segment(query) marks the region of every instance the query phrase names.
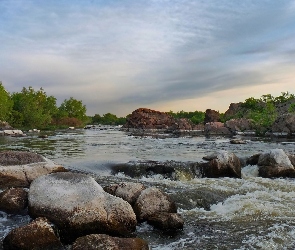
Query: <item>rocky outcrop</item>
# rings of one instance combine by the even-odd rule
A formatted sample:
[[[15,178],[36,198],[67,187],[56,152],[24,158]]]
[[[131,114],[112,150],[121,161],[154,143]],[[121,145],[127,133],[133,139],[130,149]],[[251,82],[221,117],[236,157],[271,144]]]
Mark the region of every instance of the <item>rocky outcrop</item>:
[[[144,190],[143,190],[137,200],[134,206],[134,211],[139,221],[146,221],[152,215],[160,213],[160,212],[175,213],[177,212],[177,210],[175,202],[171,200],[171,198],[160,190],[156,188],[148,188]]]
[[[134,111],[133,111],[131,115],[127,118],[127,123],[122,127],[125,128],[130,128],[147,130],[148,129],[161,129],[169,131],[180,130],[192,130],[193,126],[193,124],[188,120],[183,118],[181,119],[177,119],[166,113],[145,108],[140,108]]]
[[[232,119],[225,122],[225,127],[226,127],[232,132],[230,133],[236,134],[236,132],[247,131],[255,130],[255,125],[253,120],[251,119],[242,118],[238,119]]]
[[[72,250],[100,250],[104,249],[111,250],[149,250],[149,247],[147,242],[139,238],[123,238],[113,237],[103,234],[92,234],[82,237],[78,238],[74,243],[72,247]]]
[[[60,241],[56,235],[48,220],[45,218],[38,218],[29,224],[25,226],[18,228],[12,230],[4,239],[3,244],[4,250],[30,250],[34,249],[53,250],[60,250],[64,249]]]
[[[145,188],[143,184],[139,183],[123,182],[125,183],[116,184],[109,186],[104,187],[104,190],[110,194],[121,198],[129,203],[129,204],[134,205],[134,204],[141,193]]]
[[[4,191],[0,193],[0,210],[4,211],[7,213],[14,214],[18,214],[22,213],[27,206],[28,202],[28,195],[26,191],[24,189],[20,188],[12,188]]]
[[[208,122],[210,123],[206,123],[204,127],[204,131],[205,135],[231,135],[231,134],[230,130],[226,127],[225,128],[224,123],[220,122]]]
[[[56,173],[40,177],[32,182],[29,191],[29,214],[33,217],[45,217],[57,225],[60,231],[60,235],[65,242],[70,242],[74,240],[78,237],[93,233],[108,233],[114,235],[128,235],[134,231],[137,223],[135,214],[130,204],[120,198],[111,195],[105,192],[101,186],[95,182],[93,178],[83,174],[77,174],[69,173]]]
[[[176,213],[170,213],[163,212],[155,214],[154,214],[147,219],[147,222],[155,227],[160,229],[163,230],[173,230],[182,229],[184,224],[184,221],[180,215]]]
[[[295,133],[295,114],[284,114],[282,115],[281,115],[276,119],[271,128],[271,132],[274,133],[286,133],[289,135],[291,135]]]
[[[214,122],[220,122],[220,113],[217,111],[209,109],[208,108],[205,112],[204,124]]]
[[[68,171],[61,166],[56,164],[50,160],[43,157],[43,156],[33,153],[29,152],[15,151],[4,151],[0,153],[0,188],[17,187],[29,187],[30,183],[36,178],[42,175],[50,173]]]
[[[241,111],[242,109],[242,102],[238,102],[240,103],[231,103],[228,109],[224,114],[225,119],[227,120],[231,119],[237,115],[237,113]]]
[[[208,160],[210,162],[202,163],[200,165],[201,167],[203,172],[203,176],[206,177],[213,178],[224,177],[228,177],[241,178],[241,163],[239,158],[233,153],[228,152],[223,150],[221,150],[203,158],[204,160]]]
[[[271,150],[260,154],[257,165],[259,166],[259,176],[264,177],[270,178],[275,177],[295,177],[295,169],[287,154],[281,149],[273,149]]]

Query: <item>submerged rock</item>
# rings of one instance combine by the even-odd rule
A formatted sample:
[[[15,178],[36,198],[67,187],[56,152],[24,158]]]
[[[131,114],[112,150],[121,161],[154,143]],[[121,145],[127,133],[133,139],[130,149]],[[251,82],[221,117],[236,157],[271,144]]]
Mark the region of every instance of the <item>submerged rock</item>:
[[[0,210],[4,211],[7,213],[14,214],[18,214],[22,213],[27,206],[28,202],[28,195],[26,191],[24,189],[20,188],[12,188],[4,191],[0,193]]]
[[[100,250],[104,249],[111,250],[149,250],[149,247],[147,242],[139,238],[124,238],[112,237],[108,235],[102,234],[93,234],[78,238],[74,243],[72,247],[72,250]]]
[[[60,250],[64,249],[60,241],[56,235],[48,220],[45,218],[38,218],[27,225],[19,228],[14,229],[4,238],[3,244],[4,250],[30,250],[34,249],[39,250]]]
[[[0,153],[0,188],[15,187],[29,187],[30,183],[36,178],[42,175],[50,173],[68,171],[61,166],[56,164],[50,160],[38,154],[33,153],[29,152],[17,151],[4,151]]]
[[[295,170],[287,154],[281,149],[273,149],[271,150],[260,154],[257,165],[259,166],[259,176],[264,177],[270,178],[275,177],[295,177]]]
[[[176,213],[175,213],[159,212],[161,213],[154,214],[147,219],[147,222],[155,227],[160,229],[163,230],[171,230],[182,229],[184,224],[184,221],[180,215]]]
[[[134,211],[139,221],[143,221],[148,220],[149,217],[160,212],[176,213],[177,212],[177,208],[175,202],[171,200],[171,198],[160,190],[156,188],[148,188],[144,190],[143,190],[137,200],[134,206]]]
[[[201,163],[200,165],[202,169],[204,178],[205,177],[213,178],[224,177],[228,177],[241,178],[241,163],[239,158],[233,153],[228,152],[223,150],[221,150],[203,158],[204,159],[210,161],[205,163]]]
[[[51,221],[56,224],[60,231],[62,239],[66,242],[70,242],[81,236],[93,233],[109,233],[115,235],[128,235],[134,231],[137,223],[135,214],[130,204],[120,198],[108,194],[103,189],[93,178],[83,174],[77,174],[69,173],[56,173],[40,177],[32,182],[29,192],[29,213],[34,217],[42,216],[47,218]]]

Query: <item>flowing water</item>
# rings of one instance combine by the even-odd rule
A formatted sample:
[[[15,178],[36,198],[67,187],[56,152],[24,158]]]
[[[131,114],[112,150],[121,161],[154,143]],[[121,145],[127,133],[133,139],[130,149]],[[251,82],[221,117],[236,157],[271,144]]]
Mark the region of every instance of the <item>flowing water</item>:
[[[48,132],[48,138],[42,140],[35,133],[23,138],[0,137],[0,150],[8,149],[13,150],[26,150],[39,153],[72,170],[89,173],[103,186],[113,183],[124,181],[142,182],[145,186],[156,186],[168,193],[177,203],[179,212],[185,220],[185,225],[183,230],[172,233],[162,232],[145,223],[138,225],[136,232],[137,236],[147,240],[152,249],[295,249],[295,181],[291,179],[268,179],[257,177],[258,170],[256,166],[245,166],[242,170],[242,179],[224,178],[199,178],[187,170],[190,163],[202,161],[203,156],[220,149],[234,152],[238,157],[243,158],[269,149],[280,148],[288,153],[295,154],[295,145],[293,141],[282,140],[262,140],[258,138],[247,138],[247,144],[234,145],[229,143],[230,138],[218,137],[207,138],[202,136],[194,137],[187,136],[181,137],[170,137],[166,134],[150,136],[140,135],[134,136],[122,131],[115,127],[96,127],[95,129]],[[31,219],[27,216],[12,216],[0,211],[0,241],[12,228],[26,224]],[[137,172],[138,168],[149,165],[160,166],[162,162],[176,170],[169,178],[164,174],[151,171],[145,172]],[[136,170],[137,175],[122,173],[114,170],[118,166],[124,166],[129,162],[128,166]]]

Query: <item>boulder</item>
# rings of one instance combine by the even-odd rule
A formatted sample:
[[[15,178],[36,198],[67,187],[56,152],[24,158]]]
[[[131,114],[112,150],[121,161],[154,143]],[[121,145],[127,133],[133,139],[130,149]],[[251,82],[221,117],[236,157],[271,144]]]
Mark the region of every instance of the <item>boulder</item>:
[[[239,113],[242,109],[242,102],[238,102],[240,103],[231,103],[228,109],[224,114],[224,116],[226,119],[227,120],[231,119],[231,118],[236,116],[238,112]]]
[[[253,120],[251,119],[241,118],[239,119],[232,119],[225,122],[225,127],[227,127],[231,132],[231,133],[235,134],[236,132],[245,131],[250,131],[255,129],[255,125]]]
[[[182,229],[184,224],[184,222],[182,218],[179,214],[175,213],[171,213],[162,212],[151,215],[147,220],[147,222],[155,227],[160,229],[163,230],[171,230]]]
[[[295,177],[295,170],[287,154],[281,149],[273,149],[268,151],[261,154],[260,154],[257,165],[259,166],[259,176],[264,177],[270,178],[275,177]]]
[[[0,210],[4,211],[7,213],[14,214],[18,214],[22,213],[27,206],[28,202],[28,195],[26,191],[24,189],[20,188],[12,188],[4,191],[0,193]]]
[[[241,178],[241,163],[239,158],[233,153],[228,152],[223,150],[220,150],[210,155],[203,158],[203,159],[208,160],[209,160],[209,162],[203,163],[200,164],[203,173],[203,177],[215,178],[222,177],[228,177]]]
[[[72,242],[78,237],[93,233],[109,233],[113,235],[128,235],[134,231],[137,223],[135,214],[130,204],[122,199],[111,195],[105,192],[101,186],[91,177],[83,174],[66,172],[62,173],[55,173],[39,177],[32,182],[29,191],[29,214],[33,217],[45,217],[57,225],[60,231],[60,234],[64,242]]]
[[[288,157],[292,165],[295,167],[295,155],[287,154]]]
[[[233,144],[244,144],[248,143],[244,140],[240,139],[234,139],[230,140],[230,143]]]
[[[231,135],[231,133],[229,129],[224,126],[224,123],[220,122],[208,122],[210,123],[206,123],[204,127],[204,131],[205,135]]]
[[[110,186],[104,187],[104,190],[110,194],[121,198],[129,203],[129,204],[134,205],[138,197],[145,188],[143,184],[139,183],[133,183],[123,182],[125,183],[115,184]]]
[[[146,189],[142,191],[136,202],[134,206],[134,211],[139,221],[146,221],[150,216],[158,213],[161,212],[175,213],[177,212],[177,208],[175,202],[171,200],[171,198],[160,190],[156,188],[150,188]]]
[[[217,111],[209,109],[208,108],[205,112],[204,124],[214,122],[220,122],[220,113]]]
[[[102,234],[93,234],[81,237],[80,237],[75,241],[72,247],[72,250],[100,250],[104,249],[111,250],[149,250],[149,247],[147,242],[139,238],[124,238],[112,237],[108,235]]]
[[[30,183],[36,178],[42,175],[50,173],[68,171],[61,166],[56,164],[50,160],[38,154],[33,153],[29,152],[17,151],[2,151],[0,154],[0,188],[17,187],[29,187]]]
[[[261,154],[262,153],[258,153],[258,154],[253,155],[247,158],[246,163],[248,165],[257,165],[258,163],[259,158]]]
[[[290,135],[294,133],[295,133],[295,114],[291,113],[287,114],[280,115],[277,119],[276,119],[271,128],[271,132],[274,133],[286,133]]]
[[[64,249],[60,241],[56,235],[48,220],[45,218],[38,218],[27,225],[22,227],[14,229],[6,236],[3,242],[3,246],[4,250],[30,250],[34,249],[39,250],[60,250]]]
[[[189,120],[184,118],[180,119],[176,119],[171,115],[167,113],[153,110],[145,108],[140,108],[134,111],[133,111],[131,115],[127,118],[127,121],[123,128],[128,128],[141,129],[145,130],[149,129],[153,130],[154,129],[160,129],[169,131],[180,130],[192,130],[193,126],[193,125]]]

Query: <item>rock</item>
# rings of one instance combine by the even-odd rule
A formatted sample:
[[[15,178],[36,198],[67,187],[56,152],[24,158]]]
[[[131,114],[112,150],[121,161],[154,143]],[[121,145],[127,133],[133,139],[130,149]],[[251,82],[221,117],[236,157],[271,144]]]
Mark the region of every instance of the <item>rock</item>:
[[[242,102],[238,102],[240,103],[231,103],[228,109],[224,114],[225,119],[228,120],[229,120],[236,116],[238,112],[240,112],[242,108]]]
[[[135,214],[130,204],[120,198],[111,195],[105,192],[102,188],[93,178],[83,174],[66,172],[64,173],[56,173],[42,176],[34,180],[31,184],[29,192],[29,212],[32,217],[45,217],[57,225],[60,231],[60,234],[64,242],[72,242],[78,237],[93,233],[109,233],[113,235],[128,235],[134,231],[137,223]]]
[[[260,166],[259,169],[259,176],[268,178],[279,177],[295,177],[295,170],[289,158],[286,154],[282,149],[273,149],[269,151],[261,154],[259,157],[257,165]]]
[[[288,157],[292,165],[295,167],[295,155],[287,154]]]
[[[217,111],[209,109],[208,108],[205,112],[204,124],[214,122],[220,122],[220,113]]]
[[[231,133],[228,128],[225,127],[223,123],[219,122],[209,122],[211,123],[206,123],[204,127],[204,131],[205,135],[231,135]]]
[[[143,221],[147,220],[150,216],[158,213],[161,212],[175,213],[177,212],[176,203],[171,200],[169,196],[158,189],[156,188],[148,188],[144,190],[143,190],[137,200],[134,206],[134,211],[139,221]]]
[[[12,188],[4,191],[0,193],[0,210],[4,211],[7,213],[14,214],[18,214],[22,213],[25,208],[27,207],[28,201],[28,195],[26,191],[24,189],[20,188]]]
[[[236,134],[236,132],[245,131],[250,131],[255,129],[255,125],[253,120],[251,119],[241,118],[239,119],[232,119],[225,122],[225,127],[226,127],[232,132],[230,133]]]
[[[280,115],[277,119],[276,119],[271,128],[271,132],[274,133],[284,133],[284,132],[290,135],[294,133],[295,133],[295,114],[291,113],[287,114]]]
[[[155,227],[160,229],[163,230],[171,230],[182,229],[184,224],[184,222],[180,215],[176,213],[170,213],[160,212],[162,213],[158,213],[151,216],[147,219],[147,222]]]
[[[131,115],[127,118],[127,121],[123,128],[130,128],[141,129],[145,130],[149,129],[153,130],[154,129],[159,129],[166,130],[171,132],[175,130],[192,130],[193,126],[193,124],[187,119],[181,118],[183,119],[177,119],[166,113],[145,108],[140,108],[134,111],[133,111]]]
[[[137,183],[131,183],[125,182],[123,183],[117,184],[105,187],[104,190],[109,193],[113,195],[121,198],[126,201],[130,204],[133,205],[140,194],[145,188],[143,184]]]
[[[149,250],[149,247],[147,242],[139,238],[124,238],[112,237],[108,235],[102,234],[93,234],[78,238],[74,243],[72,247],[72,250],[100,250],[104,249],[111,250]]]
[[[203,173],[203,177],[215,178],[222,177],[228,177],[241,178],[241,163],[239,158],[233,153],[228,152],[223,150],[221,150],[203,158],[204,159],[209,159],[210,161],[206,163],[201,163],[200,165],[202,169]]]
[[[246,144],[247,142],[241,139],[233,139],[229,141],[231,142],[229,143],[234,144]]]
[[[16,137],[22,137],[27,136],[20,130],[3,130],[4,134],[4,135]]]
[[[3,121],[1,121],[0,119],[0,130],[13,130],[13,127],[8,124],[10,123]]]
[[[12,230],[4,239],[3,244],[4,250],[30,250],[34,249],[39,250],[60,250],[64,248],[55,233],[49,222],[46,218],[38,218],[29,224],[25,226],[18,228]]]
[[[2,151],[0,154],[0,188],[17,187],[29,187],[30,183],[36,178],[42,175],[50,173],[68,171],[61,166],[56,164],[50,160],[40,155],[33,153],[29,152],[17,151]]]
[[[258,163],[259,158],[261,154],[259,153],[254,155],[253,155],[247,158],[246,163],[248,165],[257,165]]]

